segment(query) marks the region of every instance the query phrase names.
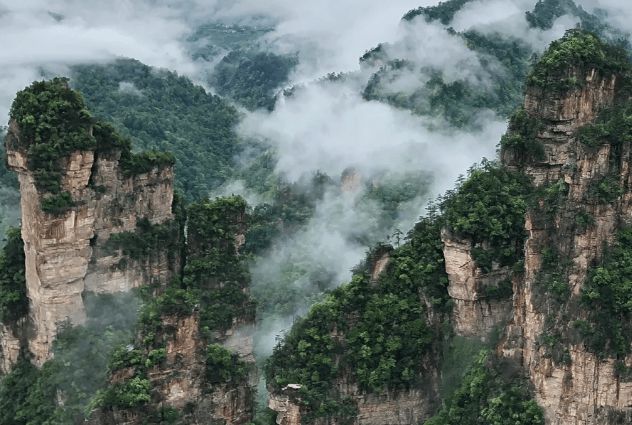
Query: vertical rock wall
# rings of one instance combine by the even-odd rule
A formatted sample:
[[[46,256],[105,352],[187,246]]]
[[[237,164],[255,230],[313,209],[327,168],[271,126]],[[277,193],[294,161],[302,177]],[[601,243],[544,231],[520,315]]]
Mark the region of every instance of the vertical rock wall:
[[[34,356],[35,363],[40,365],[49,357],[51,344],[55,337],[59,323],[69,321],[75,325],[85,322],[85,310],[82,297],[85,291],[112,293],[128,290],[153,280],[165,282],[170,274],[164,253],[144,264],[129,263],[123,267],[116,267],[122,258],[120,253],[108,253],[102,248],[112,234],[135,230],[138,219],[145,218],[158,225],[172,219],[171,207],[173,199],[173,170],[169,167],[130,177],[124,176],[118,164],[120,153],[113,153],[110,158],[95,157],[95,151],[76,151],[65,159],[62,189],[72,195],[75,205],[66,212],[58,216],[45,213],[41,207],[42,198],[36,187],[33,170],[29,170],[27,153],[21,150],[19,127],[11,121],[6,143],[8,166],[18,174],[21,194],[22,236],[25,245],[27,294],[30,306],[29,320],[31,325],[28,347]]]
[[[538,276],[542,268],[544,249],[554,249],[562,260],[570,260],[564,276],[569,286],[571,297],[567,305],[577,303],[590,266],[602,255],[604,246],[612,243],[619,224],[632,220],[630,157],[630,143],[625,143],[621,156],[615,157],[611,146],[607,144],[595,149],[588,149],[575,138],[576,131],[582,126],[593,121],[601,110],[614,102],[617,84],[617,77],[603,78],[595,69],[584,74],[574,70],[573,75],[585,82],[582,88],[562,94],[532,89],[528,90],[525,102],[525,111],[545,123],[536,140],[543,144],[545,155],[543,159],[526,164],[520,164],[509,150],[502,153],[503,162],[508,166],[522,168],[538,187],[560,182],[568,187],[568,192],[557,211],[550,217],[544,212],[548,206],[543,204],[528,213],[525,226],[528,233],[525,249],[525,266],[523,278],[516,281],[514,287],[513,318],[500,349],[504,356],[519,359],[534,385],[537,400],[545,410],[547,423],[557,425],[595,424],[602,423],[606,411],[627,415],[632,407],[632,382],[624,382],[615,374],[614,359],[600,359],[580,343],[567,345],[567,357],[564,362],[553,359],[540,342],[539,338],[551,324],[546,321],[557,314],[541,296],[543,289],[538,287]],[[589,189],[591,181],[615,172],[626,191],[624,196],[610,204],[600,204],[591,200]],[[594,218],[594,223],[586,229],[578,229],[575,218],[581,210]],[[583,318],[582,313],[570,311],[567,321]],[[627,365],[632,364],[632,357],[624,360]],[[558,326],[570,325],[561,321]]]
[[[453,326],[456,334],[461,336],[476,337],[482,340],[486,340],[494,329],[506,323],[510,316],[511,310],[511,299],[488,299],[485,295],[485,288],[497,286],[503,281],[512,278],[511,269],[497,267],[489,273],[483,273],[472,256],[472,245],[470,241],[461,239],[444,229],[442,236],[445,265],[449,280],[448,292],[454,303],[452,312]]]

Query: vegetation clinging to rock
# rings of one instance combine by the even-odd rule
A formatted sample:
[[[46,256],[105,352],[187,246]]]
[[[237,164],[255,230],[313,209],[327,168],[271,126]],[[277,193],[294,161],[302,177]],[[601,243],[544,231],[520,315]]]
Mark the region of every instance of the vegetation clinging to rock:
[[[470,368],[456,392],[436,415],[424,424],[429,425],[545,425],[543,412],[531,395],[527,380],[519,375],[517,368],[507,363],[499,364],[500,359],[495,358],[484,350]]]
[[[336,393],[333,384],[340,377],[350,375],[363,391],[380,393],[389,390],[407,388],[422,381],[424,368],[422,359],[432,353],[432,341],[436,341],[442,329],[428,319],[430,313],[420,301],[422,296],[439,312],[449,309],[440,235],[440,222],[435,216],[422,220],[408,236],[406,243],[391,252],[390,264],[377,282],[371,282],[369,265],[357,270],[350,283],[335,290],[322,302],[313,307],[307,317],[297,323],[283,341],[275,350],[266,367],[267,383],[278,391],[289,383],[300,383],[302,387],[299,393],[308,410],[306,421],[319,417],[352,417],[355,413],[353,402]]]
[[[458,236],[469,239],[474,245],[473,253],[478,266],[489,272],[494,262],[502,266],[512,266],[520,257],[525,236],[524,219],[528,205],[529,183],[525,176],[508,170],[492,162],[484,162],[480,167],[470,169],[468,178],[460,183],[456,190],[449,191],[441,203],[443,218],[448,228]]]
[[[554,41],[536,64],[528,78],[528,84],[536,87],[560,90],[567,90],[583,86],[585,82],[585,77],[584,73],[594,69],[606,77],[617,74],[622,74],[630,70],[630,62],[627,52],[621,47],[606,43],[593,33],[578,29],[571,29],[561,39]],[[576,75],[575,71],[580,71]]]
[[[9,229],[7,236],[7,241],[0,254],[0,322],[7,324],[9,322],[15,321],[28,313],[28,299],[26,294],[25,265],[24,245],[21,236],[20,229]]]

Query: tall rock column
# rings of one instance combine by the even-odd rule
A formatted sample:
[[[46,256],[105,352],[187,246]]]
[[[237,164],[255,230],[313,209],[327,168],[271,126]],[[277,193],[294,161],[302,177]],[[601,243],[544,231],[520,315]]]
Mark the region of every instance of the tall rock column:
[[[610,175],[629,191],[630,173],[630,143],[626,142],[616,148],[607,142],[595,147],[586,146],[578,139],[578,131],[584,126],[595,122],[600,112],[614,105],[622,94],[620,90],[622,76],[615,73],[605,73],[595,68],[579,66],[568,70],[563,77],[579,81],[579,87],[562,90],[531,85],[527,90],[524,111],[536,130],[534,139],[527,141],[541,148],[540,154],[526,158],[513,147],[503,147],[502,160],[506,166],[524,171],[533,181],[540,193],[539,202],[528,212],[525,225],[528,235],[525,245],[525,266],[523,276],[514,283],[513,317],[500,348],[501,354],[521,361],[535,388],[536,398],[545,411],[547,422],[553,425],[598,424],[614,423],[606,417],[630,417],[632,410],[632,382],[627,382],[615,372],[615,358],[601,358],[582,343],[569,337],[573,332],[572,323],[587,316],[580,303],[584,284],[590,269],[604,253],[604,247],[613,243],[620,224],[632,220],[632,205],[629,193],[607,203],[597,201],[593,193],[595,184]],[[546,283],[547,279],[557,286],[559,293],[555,294]],[[628,356],[622,363],[632,365],[632,357]],[[580,217],[590,217],[583,226]],[[510,126],[510,133],[518,131]],[[553,278],[549,270],[555,270]]]
[[[172,159],[165,156],[146,156],[131,154],[129,142],[117,135],[111,127],[94,121],[87,112],[80,96],[69,88],[65,79],[56,79],[49,82],[36,83],[19,93],[13,105],[6,142],[8,166],[18,174],[21,195],[22,231],[26,261],[26,281],[29,304],[29,324],[28,347],[36,364],[41,365],[48,357],[60,323],[82,324],[87,316],[82,297],[87,290],[99,293],[117,293],[154,281],[159,284],[168,281],[174,267],[166,262],[165,247],[158,248],[158,253],[151,258],[126,261],[120,247],[109,247],[108,240],[116,233],[135,232],[142,219],[153,225],[165,224],[172,220],[173,182]]]
[[[28,158],[26,153],[15,148],[20,144],[20,134],[16,124],[12,121],[7,139],[7,158],[10,168],[18,173],[21,194],[22,232],[25,247],[27,292],[30,304],[30,316],[33,332],[29,340],[29,348],[35,358],[37,365],[43,363],[48,357],[50,345],[55,337],[58,324],[67,320],[74,324],[82,324],[85,319],[85,310],[82,299],[84,288],[84,279],[92,253],[90,242],[94,235],[94,207],[87,203],[73,208],[62,216],[53,216],[42,211],[41,204],[42,199],[36,187],[32,171],[28,167]],[[63,184],[64,189],[71,193],[74,199],[82,199],[86,193],[94,158],[93,152],[87,151],[83,152],[79,151],[68,157]]]

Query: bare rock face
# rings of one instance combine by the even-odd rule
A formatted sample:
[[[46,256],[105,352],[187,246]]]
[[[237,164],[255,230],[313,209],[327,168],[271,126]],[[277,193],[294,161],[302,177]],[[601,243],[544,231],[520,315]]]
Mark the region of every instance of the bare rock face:
[[[404,391],[392,394],[376,395],[362,395],[355,387],[343,394],[354,397],[357,404],[357,415],[352,423],[356,425],[405,425],[421,423],[430,416],[436,407],[435,404],[427,402],[428,398],[427,393],[421,390]],[[300,400],[297,395],[297,391],[301,386],[290,384],[279,393],[271,393],[268,402],[268,407],[277,413],[276,421],[277,425],[300,425],[302,416]],[[316,419],[313,423],[317,425],[335,425],[349,422],[329,418],[327,419]]]
[[[442,233],[443,249],[446,269],[449,279],[448,293],[454,302],[452,313],[453,325],[457,335],[471,337],[475,337],[485,340],[495,328],[508,320],[511,310],[511,299],[493,299],[486,297],[485,288],[496,287],[502,282],[511,278],[511,269],[497,267],[489,273],[485,273],[477,266],[472,254],[472,243],[468,240],[461,239],[444,229]]]
[[[171,274],[164,253],[142,263],[127,262],[124,266],[121,252],[106,252],[104,247],[110,236],[117,233],[134,231],[139,220],[146,219],[155,224],[165,223],[173,218],[171,207],[173,199],[173,170],[169,167],[152,169],[149,173],[127,177],[123,174],[119,166],[120,152],[102,157],[96,155],[94,151],[76,151],[64,160],[62,190],[71,194],[76,204],[61,215],[46,214],[41,207],[42,198],[36,187],[33,170],[29,170],[27,153],[21,149],[20,132],[15,122],[11,122],[6,144],[9,167],[18,174],[21,194],[22,236],[25,244],[27,293],[30,306],[30,322],[33,328],[27,344],[36,364],[40,365],[49,358],[51,344],[56,335],[58,324],[65,321],[81,325],[85,320],[85,309],[82,298],[83,292],[112,293],[128,290],[153,281],[165,282]]]
[[[9,373],[18,361],[22,348],[25,344],[24,339],[27,333],[26,330],[27,322],[26,318],[22,318],[15,323],[4,325],[6,324],[0,324],[0,375]]]
[[[245,425],[251,422],[253,417],[254,394],[252,382],[233,382],[222,384],[209,385],[205,378],[206,369],[204,340],[199,331],[199,317],[197,313],[183,317],[169,316],[162,318],[161,328],[165,334],[169,334],[166,347],[166,359],[146,372],[152,387],[151,406],[169,406],[180,413],[178,423],[195,424],[201,425],[215,423],[226,425]],[[147,423],[146,412],[142,406],[138,408],[120,409],[102,409],[94,413],[88,423],[95,425],[116,425],[120,424],[139,425]],[[116,372],[110,382],[115,384],[133,376],[135,372],[131,367]]]
[[[553,213],[546,211],[549,206],[544,204],[528,213],[525,226],[529,236],[525,244],[525,275],[514,284],[513,317],[499,350],[503,355],[520,361],[535,387],[536,398],[545,411],[547,423],[555,425],[602,424],[620,422],[609,422],[608,417],[628,417],[632,411],[632,383],[623,381],[614,371],[614,359],[600,359],[582,344],[568,343],[564,360],[555,359],[540,342],[540,337],[551,325],[546,319],[557,313],[551,310],[539,287],[538,277],[543,267],[543,251],[553,249],[558,253],[560,259],[569,261],[563,275],[569,287],[569,304],[577,303],[590,266],[602,255],[604,246],[612,243],[619,224],[632,220],[632,201],[630,191],[613,203],[601,204],[592,200],[589,191],[591,182],[615,172],[623,187],[629,188],[632,181],[630,170],[630,143],[624,145],[623,152],[615,156],[611,145],[606,144],[596,149],[590,149],[582,145],[575,137],[576,130],[595,119],[600,110],[612,104],[615,98],[617,77],[603,78],[595,69],[583,75],[576,75],[586,81],[583,87],[562,95],[530,89],[527,93],[525,108],[528,113],[541,119],[544,125],[536,140],[542,143],[546,154],[542,161],[520,165],[510,152],[502,152],[503,161],[510,167],[520,167],[532,178],[537,187],[562,183],[567,189],[564,199]],[[593,217],[594,223],[584,229],[577,227],[576,216],[581,211]],[[581,312],[565,321],[583,318]],[[626,365],[632,364],[632,357],[623,360]]]
[[[301,425],[301,408],[297,401],[296,396],[297,391],[302,387],[296,384],[291,384],[283,388],[281,393],[273,392],[270,393],[268,401],[268,408],[276,412],[276,425]]]

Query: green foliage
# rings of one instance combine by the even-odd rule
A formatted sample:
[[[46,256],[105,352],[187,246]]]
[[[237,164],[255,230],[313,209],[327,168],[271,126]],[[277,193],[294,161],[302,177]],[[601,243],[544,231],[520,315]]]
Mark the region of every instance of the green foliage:
[[[188,227],[187,262],[184,272],[184,284],[187,289],[194,292],[199,298],[202,329],[210,332],[226,330],[231,327],[235,318],[247,319],[254,316],[254,304],[250,299],[246,290],[250,280],[247,264],[239,254],[236,244],[238,235],[243,235],[245,231],[245,217],[246,203],[241,197],[228,197],[192,204],[188,209]]]
[[[370,79],[362,95],[367,99],[383,101],[397,107],[410,110],[417,114],[442,117],[456,127],[475,127],[479,125],[477,112],[492,110],[506,117],[519,105],[523,95],[523,84],[530,65],[530,59],[533,53],[529,46],[517,38],[486,34],[473,30],[460,33],[451,30],[450,35],[459,38],[466,43],[467,47],[480,57],[483,70],[477,77],[494,81],[493,87],[460,79],[449,81],[445,80],[442,70],[418,66],[404,58],[389,58],[385,48],[377,48],[362,57],[365,62],[378,58],[382,62],[387,62]],[[419,74],[420,80],[427,81],[414,89],[404,91],[398,90],[398,79]]]
[[[55,194],[51,195],[47,195],[42,199],[41,204],[41,208],[43,212],[54,215],[60,215],[71,208],[76,205],[75,201],[73,200],[72,196],[69,192],[65,191]]]
[[[601,146],[605,142],[606,138],[609,134],[607,127],[603,124],[597,123],[595,124],[589,124],[584,126],[578,130],[577,136],[579,141],[586,146],[590,148],[595,148]]]
[[[439,234],[440,222],[436,217],[422,220],[408,236],[406,243],[392,252],[390,265],[377,282],[372,282],[369,275],[370,263],[356,271],[351,282],[335,290],[323,301],[312,308],[306,318],[297,322],[281,344],[275,350],[266,367],[267,383],[278,389],[290,383],[302,384],[299,395],[308,409],[308,421],[318,417],[348,418],[356,413],[353,403],[338,396],[332,385],[337,378],[350,375],[363,391],[380,393],[390,389],[406,388],[420,382],[423,375],[423,357],[432,351],[432,342],[437,340],[440,329],[425,319],[427,311],[418,298],[423,294],[439,312],[448,309],[446,288],[447,280],[443,266],[442,246]]]
[[[20,213],[19,208],[20,201],[19,192],[19,186],[16,174],[8,170],[6,160],[6,153],[4,143],[0,143],[0,235],[4,235],[8,231],[10,227],[17,226],[19,222],[19,217]],[[0,141],[4,141],[6,136],[6,127],[0,126]],[[4,242],[0,240],[0,247]]]
[[[176,170],[176,186],[188,199],[205,198],[214,189],[233,176],[234,170],[233,160],[241,150],[234,128],[238,121],[237,111],[225,101],[217,96],[206,93],[202,87],[194,85],[189,79],[168,71],[153,69],[134,60],[121,59],[106,65],[81,65],[73,68],[72,85],[82,92],[95,115],[109,121],[126,136],[130,137],[135,148],[143,150],[155,150],[172,152],[175,156]],[[132,161],[132,170],[137,163]]]
[[[438,5],[425,7],[420,7],[407,12],[402,19],[406,21],[411,21],[418,16],[423,15],[427,21],[432,21],[439,20],[442,24],[447,25],[451,22],[455,14],[460,10],[468,3],[473,0],[449,0],[438,3]]]
[[[96,147],[96,142],[90,134],[91,118],[80,95],[69,88],[67,79],[57,78],[49,81],[38,81],[22,91],[18,92],[10,111],[10,117],[15,120],[20,129],[19,149],[32,149],[36,146],[43,150],[32,158],[33,164],[40,165],[51,159],[44,156],[47,152],[55,159],[56,154],[61,156],[75,150],[89,149]],[[43,145],[49,145],[45,151]]]
[[[283,233],[290,234],[308,221],[312,216],[316,206],[323,197],[327,189],[334,187],[332,179],[321,173],[316,173],[306,185],[301,182],[290,184],[278,180],[270,184],[271,189],[265,185],[255,186],[250,181],[248,186],[255,187],[259,192],[269,192],[269,201],[258,205],[251,211],[249,221],[244,252],[250,254],[260,254],[270,247],[273,241]],[[266,155],[261,159],[272,162],[265,166],[273,168],[274,164],[270,156]],[[259,177],[256,172],[251,177]],[[246,174],[251,174],[247,169]]]
[[[50,199],[44,202],[45,211],[54,214],[61,214],[72,206],[72,199],[68,200],[69,194],[61,192],[62,167],[61,160],[73,151],[93,149],[96,147],[96,140],[91,134],[92,119],[80,95],[69,88],[67,79],[57,78],[52,80],[35,82],[24,90],[18,92],[11,108],[10,116],[19,127],[19,138],[10,132],[7,146],[26,152],[28,156],[28,166],[33,172],[38,190],[52,195]]]
[[[172,155],[153,151],[140,154],[131,154],[129,141],[117,134],[111,125],[95,121],[88,111],[81,95],[68,86],[68,80],[64,78],[55,78],[49,81],[36,82],[18,93],[11,109],[10,116],[18,124],[19,136],[10,132],[7,141],[8,146],[26,152],[28,157],[28,167],[34,174],[36,186],[43,196],[41,207],[44,212],[54,215],[60,215],[76,205],[70,193],[62,190],[62,183],[64,160],[71,152],[79,150],[94,150],[98,153],[106,153],[116,149],[121,151],[121,164],[124,174],[129,176],[147,172],[156,167],[161,167],[174,164],[175,160]]]
[[[574,29],[567,31],[563,38],[553,42],[534,67],[528,78],[528,84],[545,89],[564,91],[583,86],[585,81],[576,79],[577,75],[583,79],[583,73],[593,69],[597,70],[604,76],[609,76],[615,74],[626,74],[630,69],[630,64],[627,53],[623,48],[603,42],[597,35],[582,30]],[[578,75],[570,73],[576,70],[580,71]]]
[[[175,165],[175,157],[170,153],[157,151],[151,150],[153,151],[147,151],[137,154],[126,152],[121,156],[120,164],[124,175],[129,176],[137,175],[147,173],[156,168],[160,168],[169,167]]]
[[[444,339],[442,359],[441,357],[440,384],[439,393],[442,400],[448,400],[455,392],[460,387],[464,377],[479,355],[486,345],[490,345],[489,340],[486,344],[476,337],[466,337],[453,335],[449,338]]]
[[[108,123],[98,121],[93,124],[93,134],[97,142],[97,152],[106,154],[116,150],[119,150],[128,155],[131,150],[131,143],[129,139],[122,137],[112,125]]]
[[[527,21],[531,27],[546,30],[551,29],[555,20],[565,15],[572,15],[576,16],[586,14],[581,7],[578,7],[573,0],[539,0],[532,11],[526,12],[526,17]]]
[[[544,357],[551,358],[556,364],[568,366],[572,363],[570,352],[559,329],[548,329],[538,336],[537,342],[540,347],[544,348]]]
[[[606,143],[618,147],[624,144],[632,141],[632,103],[628,99],[624,99],[618,102],[612,107],[602,110],[595,123],[590,123],[580,128],[577,132],[576,136],[581,143],[588,148],[593,150]]]
[[[552,302],[559,306],[565,303],[570,298],[570,289],[567,277],[568,261],[564,261],[555,249],[548,247],[544,247],[541,252],[541,268],[536,279],[535,285],[538,295],[546,298],[547,302]]]
[[[544,415],[542,410],[532,398],[527,384],[527,380],[511,372],[511,365],[499,365],[484,350],[465,376],[460,386],[454,394],[434,417],[424,423],[428,425],[544,425]]]
[[[502,136],[500,144],[501,148],[506,151],[510,151],[515,157],[517,163],[524,164],[544,159],[544,148],[542,142],[536,139],[542,128],[542,124],[538,118],[531,116],[521,106],[512,116],[510,120],[508,132]]]
[[[595,224],[595,220],[593,216],[584,210],[579,210],[575,216],[575,222],[578,233],[584,233]]]
[[[603,12],[598,9],[592,14],[585,11],[582,7],[577,5],[573,0],[539,0],[532,11],[526,13],[526,20],[532,28],[536,28],[544,30],[548,30],[552,28],[555,21],[560,17],[569,15],[578,19],[580,27],[585,30],[596,33],[601,37],[614,40],[619,44],[629,47],[629,43],[624,40],[628,37],[615,28],[608,25],[608,18]]]
[[[580,329],[587,347],[602,357],[613,356],[622,358],[632,351],[632,300],[632,228],[625,228],[619,232],[617,242],[605,252],[601,263],[590,271],[582,293],[582,302],[589,316],[589,321],[583,323]]]
[[[494,262],[502,266],[512,266],[520,257],[525,236],[524,221],[527,208],[527,197],[530,191],[530,184],[523,175],[508,170],[490,162],[484,162],[480,167],[470,169],[468,178],[460,183],[457,189],[449,192],[441,203],[443,218],[448,228],[459,236],[471,240],[475,249],[473,253],[478,265],[484,270],[490,271]]]
[[[10,373],[0,379],[0,409],[3,413],[0,417],[0,425],[27,425],[30,419],[24,415],[22,408],[25,404],[33,383],[37,380],[38,370],[27,359],[21,358]]]
[[[592,180],[588,189],[588,195],[597,201],[602,204],[610,204],[616,201],[621,196],[624,194],[624,190],[617,176],[612,175],[608,175],[601,178]]]
[[[150,388],[151,390],[151,384],[149,380],[139,376],[135,376],[122,382],[112,385],[102,392],[97,395],[97,401],[96,406],[102,407],[133,408],[148,403],[151,399]]]
[[[206,356],[206,377],[209,383],[214,384],[226,384],[232,382],[240,382],[248,375],[248,368],[245,362],[241,361],[238,354],[233,353],[229,351],[221,345],[217,344],[212,344],[207,347]]]
[[[253,45],[257,44],[259,39],[274,30],[272,26],[263,25],[258,20],[256,26],[240,25],[228,25],[222,22],[210,22],[199,25],[187,40],[193,45],[189,46],[194,50],[191,53],[193,59],[202,59],[208,63],[218,60],[221,56],[225,55],[227,51],[251,49]]]
[[[86,301],[89,318],[85,327],[72,327],[66,324],[62,326],[53,345],[54,357],[43,365],[41,369],[36,369],[27,358],[22,358],[12,372],[0,379],[0,404],[3,413],[0,417],[0,424],[39,425],[82,423],[88,413],[88,407],[92,398],[106,383],[107,366],[109,355],[113,348],[130,338],[131,321],[135,320],[136,312],[134,299],[127,296],[101,296],[96,298],[90,297]],[[57,402],[63,397],[63,405]]]
[[[265,52],[258,52],[238,50],[234,50],[224,57],[216,66],[210,81],[217,90],[220,95],[229,97],[242,104],[249,109],[253,110],[259,108],[273,109],[277,90],[287,81],[290,73],[299,61],[293,56],[283,56]]]
[[[486,286],[482,287],[481,294],[482,297],[491,300],[495,300],[510,299],[513,294],[513,288],[512,283],[510,279],[504,279],[496,285]]]
[[[151,407],[142,407],[151,399],[151,371],[167,360],[166,345],[177,331],[172,320],[200,316],[200,335],[208,344],[206,352],[208,389],[217,384],[231,383],[244,386],[249,372],[247,365],[220,345],[212,343],[238,320],[253,320],[254,306],[248,295],[249,276],[245,259],[240,256],[236,245],[237,237],[245,231],[246,203],[240,197],[222,198],[191,204],[186,211],[187,236],[186,253],[178,236],[184,221],[183,205],[177,196],[174,202],[176,221],[158,226],[141,221],[136,232],[113,235],[110,240],[110,248],[122,249],[125,254],[133,258],[142,258],[149,255],[158,247],[181,253],[185,263],[182,279],[176,279],[164,288],[148,287],[144,292],[146,299],[139,316],[139,326],[134,344],[123,344],[117,347],[110,358],[109,371],[111,375],[125,369],[125,380],[117,380],[101,390],[92,400],[92,407],[131,409],[142,408],[143,414],[165,421],[178,417],[177,412],[159,411]]]
[[[411,172],[403,175],[386,175],[375,178],[379,183],[371,185],[367,190],[367,197],[378,202],[382,213],[386,215],[391,219],[396,219],[402,204],[413,200],[418,197],[426,195],[431,180],[431,176],[423,172],[415,173]]]
[[[7,241],[0,254],[0,322],[7,324],[15,321],[24,316],[28,313],[28,299],[26,293],[24,245],[21,236],[20,229],[9,229],[7,236]]]
[[[171,255],[175,255],[179,252],[180,246],[180,223],[176,220],[157,225],[152,224],[147,218],[138,220],[136,231],[132,232],[122,232],[111,235],[106,244],[106,248],[110,250],[121,250],[124,255],[134,260],[143,260],[158,252],[167,252]]]

